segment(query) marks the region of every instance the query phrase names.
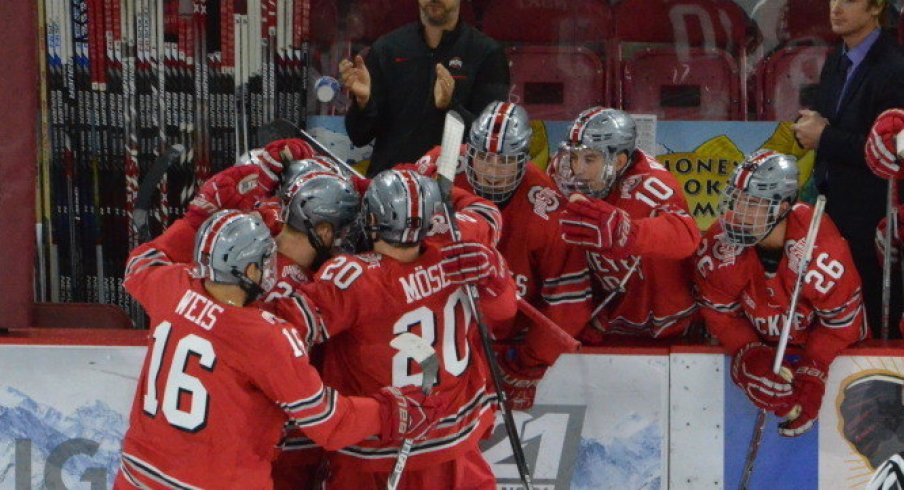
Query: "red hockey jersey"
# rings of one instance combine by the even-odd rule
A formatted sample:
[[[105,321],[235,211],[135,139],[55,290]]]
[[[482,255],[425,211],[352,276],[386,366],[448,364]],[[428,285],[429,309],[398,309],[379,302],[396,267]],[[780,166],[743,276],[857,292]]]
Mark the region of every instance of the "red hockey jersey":
[[[367,395],[386,385],[421,385],[422,371],[411,359],[391,346],[390,341],[398,334],[409,331],[426,339],[436,350],[441,369],[433,393],[443,393],[451,400],[446,414],[435,428],[413,446],[407,468],[416,469],[451,459],[476,447],[477,442],[493,425],[496,396],[487,386],[488,373],[473,313],[469,306],[464,289],[447,282],[440,269],[440,247],[451,242],[445,222],[434,221],[433,234],[424,240],[420,257],[414,262],[404,263],[377,253],[335,257],[322,267],[313,283],[302,287],[323,318],[329,340],[324,346],[324,380],[344,393]],[[389,471],[395,462],[399,446],[382,446],[378,441],[369,439],[340,450],[333,458],[346,458],[373,471]],[[481,293],[480,305],[484,320],[489,326],[511,321],[516,309],[514,281],[508,279],[505,290]],[[464,239],[491,245],[494,233],[481,213],[466,209],[456,213]]]
[[[728,242],[719,223],[715,222],[705,236],[696,255],[695,281],[706,326],[732,354],[748,343],[759,340],[777,342],[793,293],[813,208],[803,203],[797,203],[787,217],[783,255],[774,274],[766,273],[754,247],[738,247]],[[829,365],[840,350],[868,335],[861,291],[861,282],[847,244],[827,214],[822,220],[795,314],[789,343],[804,347],[805,355]]]
[[[138,247],[130,255],[124,286],[148,312],[153,326],[130,416],[130,425],[123,442],[120,483],[142,488],[166,488],[194,486],[209,488],[268,488],[271,484],[271,464],[286,421],[303,428],[306,434],[325,447],[339,448],[380,431],[379,406],[375,400],[340,396],[335,390],[324,385],[316,371],[309,365],[303,338],[309,325],[294,326],[256,307],[237,307],[217,302],[206,293],[202,280],[192,277],[189,265],[175,264],[156,244],[183,243],[191,227],[173,226],[158,239]]]
[[[606,251],[586,249],[587,262],[595,279],[594,308],[613,292],[630,271],[635,261],[639,261],[635,271],[627,280],[624,293],[617,293],[594,321],[593,327],[606,333],[625,334],[656,338],[666,338],[681,335],[687,328],[696,306],[692,292],[692,276],[693,254],[699,243],[700,233],[694,220],[689,214],[686,200],[676,179],[658,161],[637,149],[632,164],[615,184],[605,200],[628,214],[637,230],[637,238],[627,255],[616,256]]]
[[[582,251],[565,243],[561,238],[558,226],[558,218],[564,208],[564,199],[556,190],[551,178],[533,164],[528,161],[522,182],[507,203],[501,208],[503,227],[497,248],[502,254],[513,273],[519,295],[570,334],[577,335],[587,324],[590,314],[591,286],[588,268]],[[455,186],[473,192],[464,170],[467,145],[463,145]],[[435,147],[423,157],[422,161],[436,162],[440,153],[440,147]],[[519,313],[515,323],[516,333],[531,322]]]
[[[555,185],[548,176],[533,164],[527,163],[523,180],[509,201],[501,210],[504,223],[498,249],[506,260],[513,273],[519,295],[569,333],[575,336],[587,324],[590,314],[591,289],[589,272],[582,251],[565,243],[561,238],[557,220],[564,207],[564,198],[555,190]],[[466,176],[463,172],[458,174],[455,184],[472,192]],[[528,325],[528,320],[519,316],[517,325]]]

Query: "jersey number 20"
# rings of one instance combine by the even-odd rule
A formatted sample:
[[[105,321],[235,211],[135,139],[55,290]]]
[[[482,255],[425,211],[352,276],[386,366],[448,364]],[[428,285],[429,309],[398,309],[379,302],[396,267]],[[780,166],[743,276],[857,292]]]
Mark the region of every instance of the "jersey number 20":
[[[459,287],[456,292],[449,296],[443,309],[442,318],[442,340],[436,338],[437,329],[435,313],[425,305],[407,312],[398,319],[393,326],[393,333],[397,335],[411,331],[416,325],[420,326],[421,336],[428,344],[435,346],[438,339],[441,343],[442,349],[441,356],[444,370],[453,376],[460,376],[469,365],[470,355],[467,332],[472,316],[465,293]],[[411,357],[408,353],[400,351],[394,355],[392,362],[392,385],[398,387],[410,385],[421,385],[423,373],[411,374],[410,367],[413,362]],[[459,309],[463,318],[459,321]],[[458,346],[462,346],[460,353]]]

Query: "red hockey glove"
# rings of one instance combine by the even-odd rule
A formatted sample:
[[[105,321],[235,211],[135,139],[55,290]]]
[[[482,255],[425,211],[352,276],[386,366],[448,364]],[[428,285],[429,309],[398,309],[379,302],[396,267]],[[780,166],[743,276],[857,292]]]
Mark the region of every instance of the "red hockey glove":
[[[316,153],[308,143],[298,138],[291,138],[273,141],[265,146],[259,162],[262,170],[261,181],[263,185],[270,187],[270,193],[278,187],[280,178],[284,168],[284,163],[297,160],[312,158]]]
[[[794,408],[786,413],[775,412],[780,416],[786,416],[787,420],[778,425],[780,435],[788,437],[796,437],[808,431],[816,421],[825,391],[825,385],[827,377],[827,367],[821,362],[805,358],[798,366],[794,374],[793,387],[793,402]]]
[[[626,212],[602,200],[579,197],[569,202],[559,221],[562,237],[567,243],[602,250],[622,251],[630,249],[636,239],[636,228]]]
[[[184,218],[196,229],[213,213],[222,209],[237,209],[243,211],[250,211],[256,202],[268,195],[259,186],[260,169],[252,165],[230,167],[214,175],[203,184],[189,205]]]
[[[497,289],[493,286],[505,279],[506,273],[504,260],[498,251],[476,242],[461,242],[441,247],[442,260],[440,266],[446,279],[453,284],[475,284],[479,287]]]
[[[498,353],[499,366],[501,370],[503,386],[507,400],[507,407],[512,410],[519,410],[526,411],[533,407],[537,386],[548,368],[544,366],[526,367],[522,361],[520,350],[520,346],[514,346]]]
[[[897,134],[904,130],[904,110],[895,108],[887,110],[878,116],[869,132],[865,146],[865,158],[868,165],[875,175],[884,179],[904,179],[904,173],[897,161],[897,145],[896,140]]]
[[[444,398],[436,395],[425,395],[418,386],[407,386],[402,388],[392,387],[385,387],[372,396],[380,403],[380,410],[382,422],[382,429],[379,440],[386,444],[399,444],[405,439],[417,440],[423,438],[426,433],[435,426],[442,412]]]
[[[883,218],[879,223],[876,230],[875,241],[876,253],[881,266],[884,262],[884,256],[886,245],[886,233],[888,225],[888,218]],[[898,263],[900,237],[898,236],[899,230],[898,225],[899,215],[901,208],[893,216],[891,244],[891,258],[892,264]]]
[[[731,376],[734,383],[742,389],[753,404],[759,408],[778,413],[786,413],[793,405],[791,378],[792,378],[790,366],[783,361],[781,370],[782,374],[773,374],[772,369],[773,361],[776,353],[775,349],[758,342],[751,342],[740,349],[735,355],[732,362]]]
[[[284,224],[281,219],[282,207],[280,199],[276,198],[270,198],[265,200],[260,201],[255,205],[254,209],[261,217],[264,223],[268,228],[272,236],[276,236],[281,232]]]

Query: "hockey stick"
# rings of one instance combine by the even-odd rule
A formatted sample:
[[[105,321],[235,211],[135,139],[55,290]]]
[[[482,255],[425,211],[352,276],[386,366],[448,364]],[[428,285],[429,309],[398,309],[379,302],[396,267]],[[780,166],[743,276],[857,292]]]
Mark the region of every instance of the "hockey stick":
[[[885,245],[883,253],[882,286],[882,306],[881,329],[881,338],[885,341],[889,338],[891,298],[891,272],[892,245],[897,231],[895,206],[896,180],[889,177],[888,182],[886,206],[886,214]],[[904,130],[896,134],[896,160],[900,161],[904,156]],[[902,269],[902,277],[904,277],[904,269]]]
[[[534,325],[534,327],[542,329],[544,333],[549,334],[546,338],[550,339],[565,352],[576,352],[579,348],[581,344],[552,320],[546,316],[525,300],[519,296],[517,300],[518,311],[530,320]]]
[[[489,331],[482,319],[477,299],[478,295],[475,287],[469,285],[464,288],[470,309],[473,313],[480,335],[483,349],[498,398],[498,404],[503,417],[505,428],[512,447],[515,460],[521,479],[527,490],[533,490],[531,476],[511,411],[507,408],[505,393],[503,387],[501,371],[495,356]],[[446,217],[453,242],[461,242],[461,237],[450,198],[465,127],[463,120],[455,111],[448,111],[446,115],[441,146],[441,153],[437,163],[437,177]]]
[[[782,362],[787,345],[805,275],[811,260],[816,238],[825,207],[826,199],[824,195],[819,195],[816,201],[806,237],[804,252],[799,262],[798,273],[787,316],[785,317],[772,368],[773,374],[781,374]],[[751,442],[749,446],[744,468],[739,486],[739,490],[747,490],[764,431],[767,411],[763,409],[758,412]],[[791,413],[798,412],[800,407],[796,406]]]
[[[423,372],[421,386],[422,392],[426,395],[430,394],[438,377],[439,363],[436,353],[432,346],[423,338],[409,332],[405,332],[397,336],[389,344],[414,360],[421,368]],[[414,441],[410,438],[406,438],[401,446],[395,464],[387,482],[387,490],[396,490]]]
[[[885,246],[883,252],[882,276],[881,321],[881,328],[880,333],[882,340],[887,340],[889,336],[890,320],[891,280],[891,245],[894,238],[893,233],[896,229],[894,221],[896,217],[894,201],[896,181],[890,178],[887,183],[887,189],[886,212]]]
[[[360,173],[345,161],[340,158],[306,131],[300,128],[291,122],[284,119],[275,119],[259,129],[259,141],[272,141],[285,138],[298,137],[304,140],[308,143],[319,153],[330,158],[342,169],[341,171],[346,174],[350,173],[362,177]]]
[[[184,151],[183,147],[177,144],[170,147],[157,158],[140,185],[136,201],[133,219],[139,242],[143,243],[151,239],[151,233],[148,215],[153,195],[161,179],[165,176],[168,169],[173,165],[179,162]]]
[[[625,275],[619,283],[616,288],[612,290],[592,312],[590,317],[592,321],[615,297],[617,295],[625,292],[625,287],[627,283],[639,267],[641,256],[636,256],[633,263]]]

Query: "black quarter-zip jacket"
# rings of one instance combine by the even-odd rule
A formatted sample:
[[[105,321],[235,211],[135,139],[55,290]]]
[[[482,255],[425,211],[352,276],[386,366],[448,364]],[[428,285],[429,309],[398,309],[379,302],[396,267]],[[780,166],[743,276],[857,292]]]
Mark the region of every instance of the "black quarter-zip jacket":
[[[455,79],[453,98],[449,108],[460,113],[468,126],[491,101],[508,100],[510,81],[509,67],[502,46],[470,25],[460,21],[452,31],[446,31],[436,49],[432,49],[426,44],[423,27],[419,22],[406,25],[379,38],[373,45],[365,60],[371,79],[371,99],[362,111],[353,100],[345,119],[346,130],[354,146],[363,146],[374,140],[374,149],[368,173],[371,176],[398,163],[415,161],[441,141],[445,112],[435,107],[433,93],[436,76],[435,67],[438,62],[447,68]]]

